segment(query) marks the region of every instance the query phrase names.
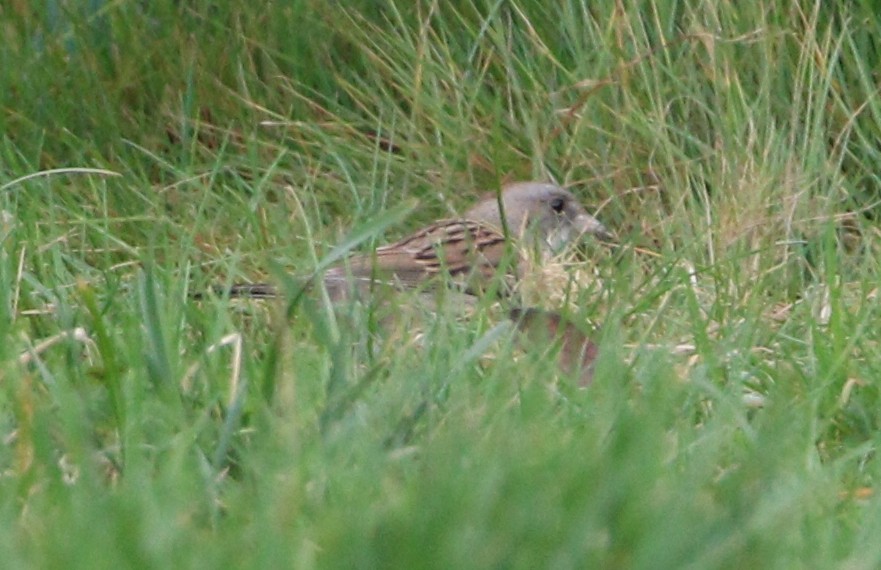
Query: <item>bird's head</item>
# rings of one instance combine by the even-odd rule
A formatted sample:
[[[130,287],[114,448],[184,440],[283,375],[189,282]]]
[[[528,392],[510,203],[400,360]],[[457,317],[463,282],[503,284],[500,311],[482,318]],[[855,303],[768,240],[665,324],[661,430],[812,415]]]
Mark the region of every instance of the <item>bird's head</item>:
[[[533,182],[519,182],[506,185],[501,191],[501,202],[508,230],[519,239],[529,241],[535,240],[542,248],[555,252],[587,233],[603,241],[611,241],[615,237],[602,223],[588,213],[574,195],[561,187],[551,183]],[[493,195],[485,198],[466,213],[465,218],[490,224],[499,228],[503,226],[498,197]]]

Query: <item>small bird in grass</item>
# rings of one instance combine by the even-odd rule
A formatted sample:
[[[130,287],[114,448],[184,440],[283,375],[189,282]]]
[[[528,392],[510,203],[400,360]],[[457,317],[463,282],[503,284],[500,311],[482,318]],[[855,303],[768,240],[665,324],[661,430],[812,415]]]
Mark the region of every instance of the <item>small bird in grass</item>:
[[[553,253],[586,234],[603,241],[613,241],[614,235],[586,210],[571,193],[555,184],[538,182],[519,182],[504,186],[500,194],[486,196],[460,218],[437,221],[394,243],[380,247],[370,253],[353,255],[344,262],[329,269],[323,276],[323,283],[331,300],[337,302],[370,295],[377,287],[390,286],[395,289],[430,289],[437,283],[444,283],[456,289],[463,304],[467,305],[494,288],[498,294],[506,295],[515,290],[520,276],[517,269],[524,250],[542,254]],[[560,339],[559,365],[565,373],[578,373],[583,387],[591,382],[598,347],[579,328],[558,313],[533,307],[511,309],[509,315],[523,339],[530,345],[545,345]],[[273,284],[236,284],[217,293],[225,296],[264,299],[279,296]]]
[[[367,294],[375,285],[390,285],[398,289],[411,289],[427,287],[443,276],[448,277],[448,283],[465,294],[477,298],[492,287],[493,279],[503,278],[496,290],[503,295],[509,293],[518,279],[516,268],[520,252],[510,248],[509,235],[520,247],[544,253],[556,252],[580,236],[591,235],[603,241],[612,241],[613,235],[597,219],[590,215],[571,193],[555,184],[538,182],[519,182],[503,186],[500,196],[494,194],[485,197],[458,219],[446,219],[435,222],[395,243],[380,247],[368,254],[358,254],[325,272],[323,281],[332,301],[341,301],[359,295]],[[270,298],[279,295],[275,287],[264,283],[252,284],[239,284],[218,292],[229,297]]]

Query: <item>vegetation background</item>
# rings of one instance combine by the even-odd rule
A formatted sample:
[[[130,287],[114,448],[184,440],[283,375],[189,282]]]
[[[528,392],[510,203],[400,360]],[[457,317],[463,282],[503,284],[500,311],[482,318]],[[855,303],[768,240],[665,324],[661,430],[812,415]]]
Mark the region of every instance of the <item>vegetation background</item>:
[[[615,2],[502,0],[320,2],[7,0],[0,5],[0,411],[0,556],[4,568],[438,567],[573,568],[877,568],[881,563],[879,475],[879,262],[881,13],[874,2],[619,0]],[[287,315],[261,305],[189,299],[210,284],[276,278],[401,235],[429,220],[455,212],[504,180],[532,178],[565,182],[621,239],[617,249],[585,248],[565,274],[579,276],[565,301],[574,318],[602,323],[596,382],[584,391],[556,372],[544,350],[516,350],[488,306],[469,321],[436,318],[417,336],[379,328],[371,314],[354,326],[306,300]]]

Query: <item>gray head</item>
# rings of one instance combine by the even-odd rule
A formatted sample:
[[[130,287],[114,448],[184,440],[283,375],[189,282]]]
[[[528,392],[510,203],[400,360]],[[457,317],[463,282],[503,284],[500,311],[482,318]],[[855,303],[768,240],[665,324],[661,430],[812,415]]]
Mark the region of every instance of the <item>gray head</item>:
[[[538,182],[516,182],[503,187],[501,197],[508,230],[521,239],[529,235],[533,236],[554,252],[580,235],[589,234],[603,241],[612,240],[613,236],[598,220],[591,216],[571,193],[555,184]],[[464,214],[467,219],[484,222],[501,228],[502,224],[497,197],[489,196]]]

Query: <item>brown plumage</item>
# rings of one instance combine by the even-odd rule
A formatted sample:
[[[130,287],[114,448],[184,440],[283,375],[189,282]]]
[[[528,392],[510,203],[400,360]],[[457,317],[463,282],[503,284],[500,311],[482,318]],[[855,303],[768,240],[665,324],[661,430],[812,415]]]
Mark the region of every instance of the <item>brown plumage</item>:
[[[563,372],[570,375],[578,373],[581,387],[589,385],[593,381],[594,365],[598,355],[598,347],[581,328],[559,313],[537,308],[516,308],[509,311],[509,315],[524,339],[527,347],[542,346],[540,347],[553,346],[553,343],[559,342],[558,364]]]
[[[451,285],[468,294],[477,295],[483,293],[497,275],[501,261],[504,257],[507,241],[500,231],[484,223],[465,219],[461,220],[441,220],[395,243],[377,248],[371,255],[352,256],[346,263],[328,269],[323,280],[333,300],[346,298],[347,289],[353,286],[362,291],[372,284],[385,284],[404,289],[420,287],[435,278],[448,277]]]

